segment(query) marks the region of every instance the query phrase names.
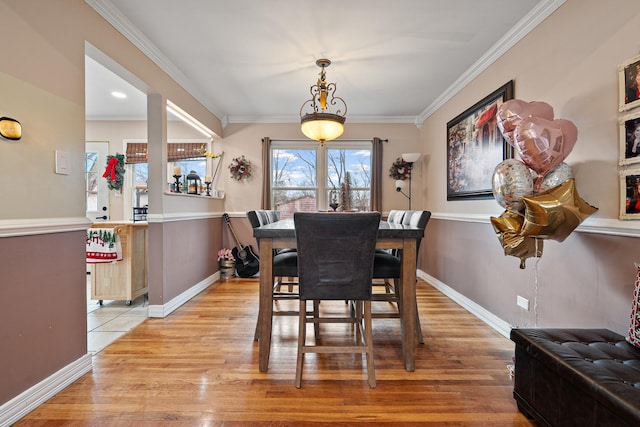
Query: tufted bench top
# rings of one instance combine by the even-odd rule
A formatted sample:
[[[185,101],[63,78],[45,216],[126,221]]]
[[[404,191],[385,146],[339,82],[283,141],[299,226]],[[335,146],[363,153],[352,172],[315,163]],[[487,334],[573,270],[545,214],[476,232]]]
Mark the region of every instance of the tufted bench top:
[[[511,339],[532,357],[547,368],[619,415],[625,420],[640,420],[640,350],[627,342],[623,336],[606,329],[512,329]]]

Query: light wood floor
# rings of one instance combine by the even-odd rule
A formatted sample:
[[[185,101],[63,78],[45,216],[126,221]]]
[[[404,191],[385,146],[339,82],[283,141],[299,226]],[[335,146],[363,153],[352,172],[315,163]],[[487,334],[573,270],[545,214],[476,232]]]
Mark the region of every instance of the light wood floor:
[[[518,411],[512,396],[512,381],[509,377],[507,365],[512,363],[514,345],[423,281],[418,282],[419,309],[426,344],[417,347],[416,372],[405,372],[401,361],[400,330],[397,319],[374,319],[374,336],[377,388],[371,389],[367,386],[364,356],[347,354],[307,356],[301,390],[294,387],[294,379],[298,318],[286,316],[275,317],[269,371],[261,374],[258,369],[258,346],[253,337],[258,304],[258,281],[254,279],[233,279],[215,284],[164,319],[149,319],[95,356],[93,360],[94,369],[21,420],[16,426],[92,425],[99,426],[271,426],[334,424],[338,425],[485,426],[534,426]],[[378,309],[386,308],[389,303],[375,303]],[[322,309],[342,310],[340,306],[326,306]]]

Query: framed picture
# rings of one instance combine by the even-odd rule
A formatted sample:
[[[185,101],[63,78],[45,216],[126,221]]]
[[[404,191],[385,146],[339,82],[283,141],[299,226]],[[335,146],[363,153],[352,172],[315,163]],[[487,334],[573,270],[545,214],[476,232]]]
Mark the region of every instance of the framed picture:
[[[504,159],[513,157],[513,147],[506,142],[497,125],[496,111],[501,104],[507,100],[514,98],[514,81],[510,81],[475,104],[447,123],[447,200],[476,199],[488,199],[493,197],[492,186],[492,178],[495,167]]]
[[[624,116],[619,119],[620,165],[628,165],[640,162],[640,109],[638,111]]]
[[[620,172],[620,219],[640,219],[640,169],[628,169]]]
[[[640,56],[636,56],[622,64],[618,67],[619,77],[619,111],[625,111],[640,106]]]

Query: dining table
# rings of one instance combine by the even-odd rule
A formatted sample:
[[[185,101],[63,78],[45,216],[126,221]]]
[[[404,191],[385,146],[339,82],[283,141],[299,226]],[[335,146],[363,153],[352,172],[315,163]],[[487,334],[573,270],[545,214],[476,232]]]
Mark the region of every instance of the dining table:
[[[381,221],[378,230],[376,242],[376,249],[402,249],[401,264],[401,291],[399,296],[402,309],[400,315],[402,350],[403,361],[406,371],[415,371],[416,333],[417,306],[416,301],[417,240],[424,236],[424,229],[409,225],[395,224]],[[259,310],[258,315],[259,369],[262,373],[268,371],[271,342],[273,311],[273,301],[272,297],[274,281],[272,268],[274,249],[296,248],[296,241],[294,221],[291,217],[261,226],[253,229],[253,235],[258,240],[260,264],[259,279]]]

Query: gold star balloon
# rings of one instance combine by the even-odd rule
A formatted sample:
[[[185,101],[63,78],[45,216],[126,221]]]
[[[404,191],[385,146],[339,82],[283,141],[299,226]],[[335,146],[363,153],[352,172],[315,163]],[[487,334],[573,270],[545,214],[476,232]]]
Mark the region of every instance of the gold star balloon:
[[[525,207],[523,224],[521,230],[522,235],[555,240],[561,242],[565,240],[575,228],[579,226],[585,219],[598,210],[583,200],[579,195],[575,186],[575,180],[571,178],[558,186],[532,196],[524,196],[522,199]]]
[[[520,231],[524,222],[524,217],[519,213],[506,210],[499,218],[491,217],[491,222],[502,246],[505,254],[520,258],[520,268],[524,270],[526,259],[533,257],[541,257],[543,249],[543,241],[532,237],[522,235]]]

